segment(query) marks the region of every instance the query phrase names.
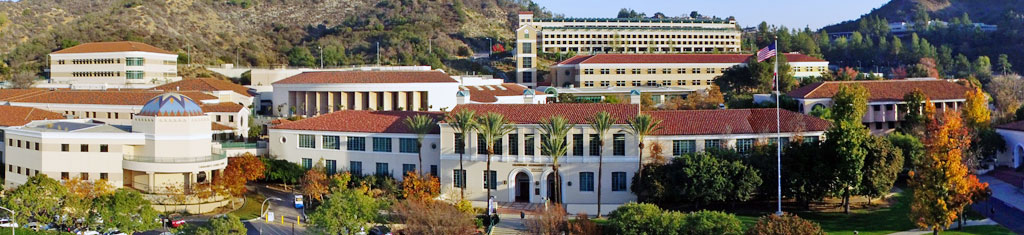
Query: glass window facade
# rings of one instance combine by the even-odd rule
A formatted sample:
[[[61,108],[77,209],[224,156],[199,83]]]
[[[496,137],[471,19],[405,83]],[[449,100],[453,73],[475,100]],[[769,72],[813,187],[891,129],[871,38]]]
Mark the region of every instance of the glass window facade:
[[[612,191],[626,191],[627,187],[627,183],[626,174],[625,172],[612,172]]]
[[[592,172],[580,172],[579,175],[579,190],[582,192],[593,192],[594,190],[594,173]]]
[[[376,152],[392,152],[391,138],[383,137],[373,137],[373,151]]]
[[[403,153],[418,153],[419,147],[418,149],[417,139],[413,138],[400,138],[400,152]]]
[[[695,140],[673,140],[673,155],[676,156],[687,154],[695,152]]]
[[[340,149],[340,137],[338,136],[322,136],[323,145],[322,148],[327,149],[331,149],[336,150]]]
[[[347,150],[352,151],[365,151],[366,149],[365,137],[348,137],[347,140]]]

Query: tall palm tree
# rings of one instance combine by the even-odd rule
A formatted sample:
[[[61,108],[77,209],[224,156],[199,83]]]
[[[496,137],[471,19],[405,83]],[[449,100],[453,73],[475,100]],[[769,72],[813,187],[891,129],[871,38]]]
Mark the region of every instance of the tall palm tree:
[[[642,184],[643,182],[643,153],[645,137],[660,129],[661,120],[657,120],[648,114],[639,114],[629,121],[630,131],[635,137],[638,143],[639,155],[638,163],[639,167],[638,182]]]
[[[603,150],[605,137],[612,126],[617,120],[606,111],[601,111],[593,116],[589,121],[589,125],[594,129],[598,136],[598,142],[599,168],[598,173],[597,196],[597,217],[601,218],[602,191],[603,173]]]
[[[417,150],[419,161],[419,173],[423,173],[422,154],[421,152],[422,148],[422,143],[426,135],[437,125],[437,121],[433,118],[427,115],[418,114],[414,116],[408,117],[404,120],[405,125],[416,134],[417,138]]]
[[[560,157],[566,155],[568,148],[566,142],[567,133],[572,129],[574,125],[570,124],[568,120],[561,116],[553,116],[542,120],[540,125],[541,131],[549,137],[542,142],[542,149],[546,151],[552,160],[552,168],[555,175],[554,194],[555,202],[562,203],[562,198],[560,189],[561,179],[559,172],[559,161]]]
[[[466,178],[463,163],[463,157],[466,149],[468,137],[467,137],[469,133],[476,129],[477,126],[475,118],[475,111],[466,109],[463,109],[458,112],[450,113],[446,118],[450,127],[454,129],[455,133],[462,135],[462,149],[460,149],[459,167],[460,173],[462,178]],[[464,194],[466,186],[462,184],[460,195],[461,199],[464,199]]]
[[[515,129],[512,122],[502,115],[497,113],[489,113],[477,117],[477,131],[484,139],[487,151],[487,155],[485,177],[488,181],[487,194],[487,199],[491,199],[491,186],[489,181],[496,181],[496,179],[489,179],[489,172],[491,172],[491,159],[494,152],[494,145],[496,141],[511,132]]]

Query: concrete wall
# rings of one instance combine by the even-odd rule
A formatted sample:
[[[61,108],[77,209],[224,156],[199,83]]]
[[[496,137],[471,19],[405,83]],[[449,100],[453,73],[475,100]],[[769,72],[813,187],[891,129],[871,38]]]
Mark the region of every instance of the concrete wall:
[[[1021,166],[1024,161],[1024,132],[1015,130],[1001,129],[996,129],[996,132],[1000,134],[1004,139],[1006,143],[1005,150],[997,153],[996,165],[1017,168]]]

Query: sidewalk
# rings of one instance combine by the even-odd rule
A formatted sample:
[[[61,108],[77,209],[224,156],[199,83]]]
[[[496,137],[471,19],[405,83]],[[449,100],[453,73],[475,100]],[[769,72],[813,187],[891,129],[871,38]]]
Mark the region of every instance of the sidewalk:
[[[988,183],[993,195],[987,200],[975,203],[971,206],[974,210],[980,212],[1001,225],[1014,232],[1020,234],[1024,234],[1024,194],[1020,189],[990,175],[979,176],[979,181]]]
[[[964,227],[974,226],[987,225],[995,225],[999,224],[990,219],[985,219],[983,220],[972,220],[964,222]],[[923,230],[919,229],[913,229],[915,230],[910,230],[902,232],[892,233],[888,235],[910,235],[931,234],[932,231]],[[948,231],[952,231],[956,229],[957,225],[955,222],[954,225],[945,230]]]
[[[978,177],[979,181],[988,183],[989,187],[992,191],[992,197],[998,199],[1009,206],[1010,206],[1024,212],[1024,193],[1022,193],[1021,189],[1013,186],[1003,181],[989,175],[982,175]]]

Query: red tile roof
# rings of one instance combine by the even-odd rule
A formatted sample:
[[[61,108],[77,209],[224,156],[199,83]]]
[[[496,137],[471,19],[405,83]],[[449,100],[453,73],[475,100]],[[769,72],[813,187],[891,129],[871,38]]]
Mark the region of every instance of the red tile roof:
[[[115,42],[97,42],[85,43],[51,53],[54,54],[77,53],[117,52],[134,51],[149,52],[165,54],[177,54],[172,52],[161,49],[145,43],[128,41],[119,41]]]
[[[323,115],[291,122],[287,122],[271,127],[271,129],[303,130],[322,131],[349,132],[378,133],[413,133],[404,123],[405,118],[420,114],[429,115],[439,121],[443,119],[443,113],[439,112],[399,111],[377,111],[355,110],[344,110]],[[430,132],[435,134],[439,133],[439,128],[436,128]]]
[[[153,90],[174,91],[201,91],[205,92],[224,91],[235,91],[233,92],[249,97],[253,96],[249,93],[249,89],[241,85],[229,81],[213,78],[192,78],[166,84],[152,88]]]
[[[225,125],[214,122],[211,122],[211,130],[216,131],[220,131],[235,130],[235,128]]]
[[[117,105],[143,105],[154,97],[166,93],[161,91],[131,90],[124,90],[120,91],[112,90],[56,90],[52,91],[44,90],[41,92],[33,92],[29,94],[11,98],[3,101],[26,103],[48,103],[71,104],[94,104]],[[194,91],[184,91],[179,93],[199,102],[203,100],[217,99],[217,97],[200,92]]]
[[[1007,123],[1000,125],[996,126],[996,129],[1001,129],[1019,131],[1024,131],[1024,121],[1017,121],[1015,122]]]
[[[24,97],[35,95],[40,93],[48,91],[44,89],[0,89],[0,101],[8,101],[13,100]]]
[[[207,113],[212,112],[225,112],[236,113],[240,111],[244,106],[235,103],[225,102],[213,104],[205,104],[201,105],[202,110]]]
[[[902,101],[905,94],[912,92],[916,89],[920,89],[931,99],[935,100],[958,99],[965,99],[965,93],[971,89],[956,83],[945,80],[931,79],[933,80],[874,80],[852,81],[830,81],[814,83],[809,85],[792,90],[788,94],[790,97],[807,99],[820,98],[831,98],[838,90],[843,85],[857,84],[862,86],[867,89],[870,94],[869,101]]]
[[[304,72],[273,83],[274,84],[290,84],[329,83],[448,83],[446,82],[456,83],[457,81],[445,73],[438,71],[323,71],[319,72]]]
[[[597,54],[593,55],[578,55],[558,63],[560,65],[583,64],[607,64],[630,63],[733,63],[737,64],[746,62],[753,55],[749,54]],[[824,60],[805,55],[793,53],[784,54],[789,62],[826,62]]]
[[[519,96],[523,95],[524,91],[530,88],[514,83],[504,83],[499,86],[504,88],[503,90],[496,85],[484,86],[465,86],[466,88],[470,93],[470,100],[476,102],[491,103],[496,102],[498,96]],[[543,95],[543,92],[535,90],[535,95]]]
[[[497,113],[503,115],[512,122],[518,124],[533,124],[540,123],[545,119],[554,116],[561,116],[567,119],[574,124],[588,124],[590,119],[597,113],[601,111],[607,111],[615,118],[619,124],[625,124],[627,119],[631,119],[639,113],[639,105],[633,104],[614,104],[592,103],[552,103],[550,104],[462,104],[455,107],[451,112],[457,112],[462,109],[473,110],[479,115],[487,113]]]
[[[35,108],[14,106],[0,105],[0,112],[4,115],[0,115],[0,126],[19,126],[24,125],[32,121],[39,120],[66,119],[63,114],[57,113]]]
[[[645,112],[662,121],[661,128],[655,135],[702,135],[772,133],[776,131],[776,114],[775,109],[765,108],[763,109],[737,109],[715,110],[690,110],[656,111]],[[781,119],[782,132],[824,131],[830,124],[826,121],[815,117],[785,110],[780,113]]]

